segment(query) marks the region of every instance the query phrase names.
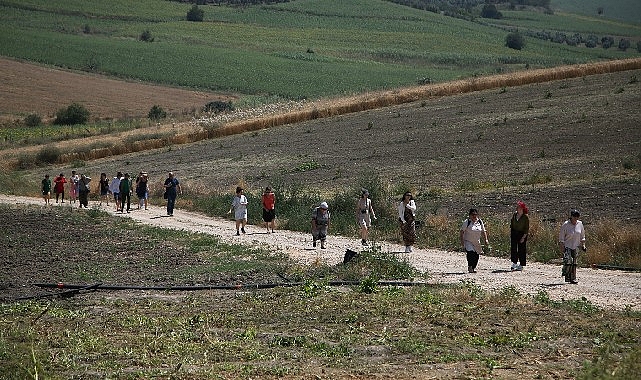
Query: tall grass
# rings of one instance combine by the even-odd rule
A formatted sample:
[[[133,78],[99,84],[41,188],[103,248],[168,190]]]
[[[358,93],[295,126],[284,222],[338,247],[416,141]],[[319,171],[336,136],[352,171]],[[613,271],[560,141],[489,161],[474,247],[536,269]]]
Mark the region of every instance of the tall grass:
[[[277,223],[279,228],[309,233],[312,210],[322,201],[328,201],[332,217],[330,234],[358,238],[358,228],[356,224],[355,204],[362,188],[369,190],[373,206],[378,217],[370,231],[370,238],[374,241],[388,241],[402,243],[398,222],[396,207],[403,192],[412,189],[385,185],[374,174],[356,180],[352,188],[336,194],[324,196],[313,190],[304,188],[296,184],[276,184],[272,187],[277,195]],[[587,266],[596,265],[608,265],[641,269],[641,236],[631,227],[622,222],[613,220],[597,220],[586,226],[588,237],[588,253],[580,256],[580,264]],[[460,250],[459,228],[467,215],[453,217],[429,212],[424,206],[417,214],[421,225],[417,230],[419,247],[452,250]],[[545,221],[535,214],[530,214],[530,232],[528,240],[528,260],[540,262],[548,262],[559,259],[558,234],[562,221]],[[509,217],[489,214],[481,216],[490,235],[490,247],[483,247],[487,256],[510,258],[510,240]],[[195,198],[192,203],[194,208],[213,216],[225,217],[232,200],[233,190],[226,194],[214,194]],[[248,219],[250,223],[262,224],[262,209],[260,205],[261,190],[246,189],[245,193],[249,202]],[[429,209],[440,209],[427,194],[419,192],[416,196],[419,207],[430,204]]]

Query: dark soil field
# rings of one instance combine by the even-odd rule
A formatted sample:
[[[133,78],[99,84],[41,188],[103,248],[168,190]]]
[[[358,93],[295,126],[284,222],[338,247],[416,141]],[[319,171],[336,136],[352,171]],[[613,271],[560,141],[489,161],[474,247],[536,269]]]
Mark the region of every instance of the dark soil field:
[[[456,287],[414,288],[406,291],[386,290],[369,296],[343,289],[322,292],[313,299],[304,295],[315,287],[234,293],[211,291],[196,294],[152,292],[95,293],[53,301],[14,303],[15,297],[38,294],[23,284],[39,279],[47,282],[65,278],[88,283],[105,279],[111,283],[162,284],[223,283],[279,281],[272,276],[281,263],[264,257],[263,269],[227,269],[227,254],[234,249],[202,235],[190,236],[148,229],[91,209],[80,214],[69,208],[0,206],[3,265],[8,274],[0,283],[8,302],[3,307],[8,340],[21,350],[0,349],[4,361],[18,372],[33,366],[53,378],[143,377],[176,378],[392,378],[415,379],[440,378],[571,379],[591,364],[596,369],[628,363],[633,374],[638,365],[638,313],[602,311],[581,298],[570,302],[523,296],[513,287],[486,293],[469,280]],[[461,216],[470,206],[478,206],[483,214],[509,215],[517,199],[524,199],[535,213],[545,219],[561,220],[573,206],[581,209],[585,223],[602,218],[639,221],[641,117],[640,70],[428,99],[399,106],[328,118],[183,145],[76,164],[73,168],[98,179],[100,173],[149,171],[155,197],[168,169],[177,173],[188,196],[217,190],[230,191],[240,182],[255,193],[268,184],[278,188],[297,186],[324,194],[357,188],[359,183],[375,177],[399,193],[407,186],[417,193],[421,217],[438,214]],[[37,184],[44,173],[69,172],[72,167],[52,166],[18,173]],[[259,254],[240,251],[234,261],[253,264]],[[485,274],[495,277],[512,273],[498,268]],[[113,116],[123,112],[115,102]]]
[[[525,200],[534,212],[547,219],[563,219],[570,208],[581,208],[585,219],[606,218],[638,220],[640,212],[641,131],[639,127],[641,96],[641,71],[637,70],[436,98],[408,104],[306,122],[152,151],[87,162],[83,170],[89,173],[148,170],[157,183],[165,177],[165,171],[174,170],[190,193],[204,193],[213,189],[231,191],[240,181],[252,191],[258,191],[266,185],[299,185],[325,193],[353,187],[374,176],[401,193],[406,186],[418,193],[425,213],[462,214],[471,206],[479,206],[484,213],[508,213],[517,199]]]

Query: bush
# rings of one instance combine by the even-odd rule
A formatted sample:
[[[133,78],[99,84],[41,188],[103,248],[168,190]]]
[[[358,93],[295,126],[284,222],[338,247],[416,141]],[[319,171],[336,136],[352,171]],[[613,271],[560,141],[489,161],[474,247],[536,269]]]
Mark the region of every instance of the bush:
[[[485,4],[481,12],[481,17],[483,18],[500,19],[503,17],[502,13],[498,10],[494,4]]]
[[[217,114],[223,112],[228,111],[232,111],[235,109],[234,108],[231,101],[227,102],[219,101],[214,101],[207,103],[204,107],[204,112],[212,112]]]
[[[194,4],[187,14],[187,21],[200,22],[202,22],[204,18],[204,10],[200,9],[196,4]]]
[[[56,118],[54,121],[54,125],[67,125],[84,124],[88,121],[90,113],[85,107],[77,103],[73,103],[66,108],[59,109],[56,114]]]
[[[614,41],[613,37],[608,36],[601,38],[601,43],[603,48],[606,49],[610,48],[614,43]]]
[[[618,48],[619,50],[626,51],[631,45],[631,44],[630,40],[623,38],[619,41]]]
[[[153,42],[154,40],[154,38],[149,30],[146,30],[142,32],[139,38],[140,41],[149,42]]]
[[[52,164],[57,162],[60,156],[61,152],[57,147],[53,146],[45,146],[39,151],[36,157],[37,162],[41,163]]]
[[[29,127],[34,127],[38,126],[42,123],[42,119],[39,115],[35,114],[31,114],[24,118],[24,124]]]
[[[506,42],[505,46],[509,48],[517,50],[521,50],[525,45],[525,42],[523,36],[518,32],[513,32],[508,34],[506,38]]]
[[[163,110],[163,108],[157,105],[154,105],[150,110],[148,114],[148,118],[156,121],[167,117],[167,113]]]
[[[641,52],[641,41],[638,41],[637,44],[637,50],[640,54]]]

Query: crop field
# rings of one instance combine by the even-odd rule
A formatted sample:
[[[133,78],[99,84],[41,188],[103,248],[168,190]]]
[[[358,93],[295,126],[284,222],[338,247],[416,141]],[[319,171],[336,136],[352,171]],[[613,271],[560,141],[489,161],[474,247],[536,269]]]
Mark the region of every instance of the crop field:
[[[171,169],[184,187],[177,208],[225,217],[234,187],[243,185],[253,206],[266,185],[276,190],[279,228],[308,231],[310,208],[323,199],[331,203],[332,233],[356,238],[353,204],[362,187],[369,188],[379,220],[372,232],[377,239],[399,240],[394,207],[405,190],[415,192],[420,223],[418,248],[457,249],[458,227],[470,207],[477,207],[490,231],[494,256],[506,258],[509,230],[506,225],[518,199],[530,205],[533,230],[529,245],[531,261],[549,262],[558,257],[555,233],[571,208],[579,208],[588,233],[588,251],[581,260],[582,266],[603,263],[641,269],[641,246],[637,227],[641,213],[641,68],[444,95],[425,94],[407,103],[312,118],[188,143],[153,146],[153,142],[213,123],[197,110],[211,100],[284,99],[341,101],[332,97],[386,89],[400,97],[405,86],[463,78],[470,84],[490,73],[639,56],[637,50],[589,49],[528,39],[528,48],[519,52],[504,48],[504,29],[416,11],[383,1],[301,0],[255,7],[206,6],[203,24],[183,21],[189,5],[172,1],[0,0],[0,56],[0,109],[3,122],[1,193],[39,197],[41,177],[76,170],[97,179],[100,172],[149,172],[153,206],[163,204],[161,183]],[[379,286],[377,280],[423,281],[430,278],[399,258],[371,248],[351,265],[301,264],[279,251],[226,243],[212,235],[144,226],[99,210],[0,204],[2,275],[0,279],[0,379],[151,379],[550,379],[634,379],[641,371],[640,313],[630,308],[602,309],[584,298],[553,300],[546,291],[526,296],[510,285],[488,292],[472,281],[424,286]],[[301,283],[290,287],[189,291],[80,291],[56,298],[16,284],[62,280],[69,282],[156,285]],[[638,24],[593,23],[584,19],[507,12],[501,26],[615,33],[639,40]],[[18,119],[35,111],[46,119],[74,100],[84,103],[99,122],[80,133],[78,126],[55,139],[53,126],[42,126],[23,133]],[[38,153],[55,146],[70,157],[62,163],[30,162]],[[161,125],[138,120],[156,103],[173,114]],[[108,158],[84,159],[83,152],[114,149]],[[250,225],[260,221],[260,208],[249,209]],[[330,280],[357,280],[358,285],[332,286]],[[151,44],[137,39],[147,29],[156,38]],[[115,119],[132,120],[128,126],[110,123]],[[6,163],[16,160],[30,164],[17,168]],[[286,208],[297,201],[300,207],[286,215]],[[131,154],[134,145],[148,148]]]
[[[266,94],[298,99],[343,95],[408,86],[427,80],[439,82],[476,75],[517,70],[526,67],[549,67],[557,65],[638,56],[637,50],[591,49],[562,45],[534,39],[528,40],[528,48],[518,51],[504,47],[506,31],[494,27],[415,10],[383,1],[352,1],[348,5],[334,0],[309,1],[299,0],[283,4],[245,7],[205,6],[205,21],[196,23],[183,20],[189,5],[165,1],[120,2],[108,9],[99,1],[57,3],[31,0],[27,1],[5,1],[0,4],[0,54],[59,67],[160,84],[251,95]],[[641,37],[638,25],[609,25],[617,35],[637,40]],[[568,18],[549,16],[535,27],[566,30]],[[584,32],[589,24],[597,28],[601,20],[585,20],[574,31]],[[139,37],[147,29],[154,38],[153,42],[140,42]],[[508,20],[516,28],[521,21],[516,17]],[[341,12],[334,11],[340,3]]]

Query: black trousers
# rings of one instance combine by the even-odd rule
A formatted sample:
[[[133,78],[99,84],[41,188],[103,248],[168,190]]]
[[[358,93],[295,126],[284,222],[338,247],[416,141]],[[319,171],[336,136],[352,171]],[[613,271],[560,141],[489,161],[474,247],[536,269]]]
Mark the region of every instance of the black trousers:
[[[466,255],[467,261],[469,267],[472,267],[472,269],[475,269],[478,264],[480,255],[475,251],[466,251]]]
[[[125,204],[125,200],[126,202],[126,206],[127,206],[126,210],[129,211],[130,209],[131,197],[130,193],[122,193],[124,194],[120,194],[121,198],[121,212],[123,211]]]
[[[511,255],[511,260],[513,264],[519,262],[521,266],[526,266],[526,249],[527,237],[522,244],[520,241],[524,234],[522,232],[511,230],[511,250],[510,248]]]

